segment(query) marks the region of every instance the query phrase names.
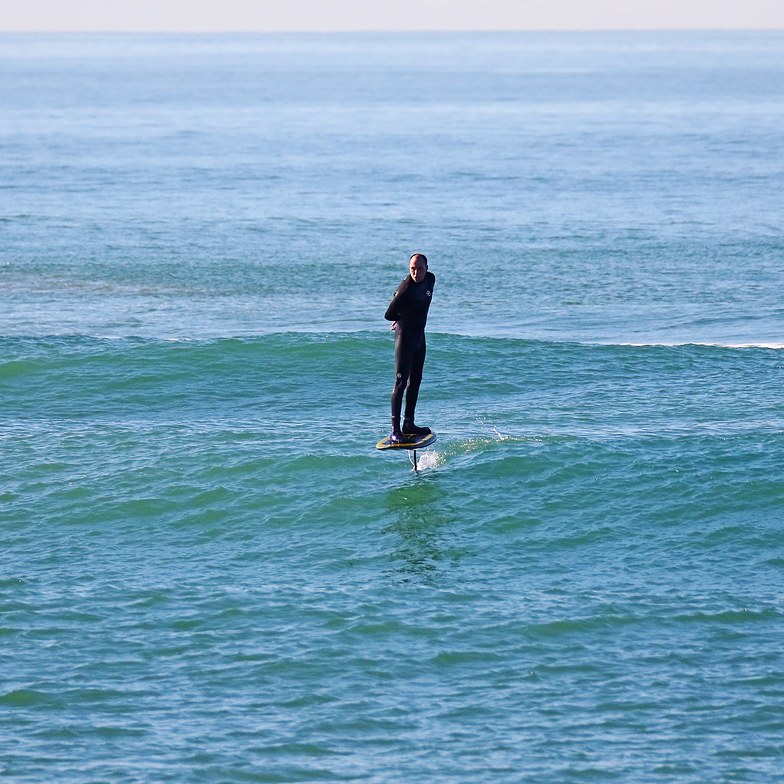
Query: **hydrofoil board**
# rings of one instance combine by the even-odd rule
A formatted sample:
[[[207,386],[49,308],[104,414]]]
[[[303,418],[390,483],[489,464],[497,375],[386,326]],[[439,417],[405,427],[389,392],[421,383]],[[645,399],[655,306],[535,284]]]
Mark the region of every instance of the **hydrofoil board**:
[[[391,442],[389,437],[384,438],[376,444],[376,448],[380,450],[397,449],[415,450],[424,448],[434,443],[437,439],[436,433],[432,432],[428,434],[420,436],[406,436],[407,440],[402,442]]]

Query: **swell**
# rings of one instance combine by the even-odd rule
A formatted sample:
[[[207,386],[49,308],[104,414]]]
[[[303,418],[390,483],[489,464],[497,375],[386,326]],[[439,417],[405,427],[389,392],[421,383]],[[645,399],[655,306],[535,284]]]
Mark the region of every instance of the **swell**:
[[[190,339],[161,339],[136,337],[112,338],[84,335],[50,336],[0,336],[0,379],[49,365],[55,369],[66,367],[69,361],[97,360],[111,362],[132,363],[134,359],[160,361],[170,364],[194,362],[205,363],[208,368],[257,358],[266,351],[271,357],[282,352],[294,362],[335,358],[342,353],[359,358],[366,358],[370,351],[388,348],[393,340],[387,331],[317,332],[286,331],[255,336]],[[588,356],[600,353],[605,356],[644,357],[693,357],[720,358],[732,352],[760,354],[784,349],[784,343],[766,341],[738,343],[684,342],[595,342],[538,340],[515,337],[477,336],[443,333],[428,333],[428,349],[455,355],[484,356],[490,359],[509,353],[513,356],[524,350],[535,355]]]
[[[133,338],[111,340],[86,337],[10,338],[0,339],[0,408],[7,416],[116,417],[165,415],[190,421],[217,416],[240,420],[266,413],[291,428],[341,416],[346,423],[384,421],[392,377],[392,340],[387,332],[326,333],[285,333],[246,338],[174,341]],[[609,345],[462,336],[438,333],[430,335],[421,404],[443,424],[465,422],[467,412],[478,426],[477,432],[519,435],[563,432],[581,434],[597,429],[618,433],[721,428],[751,422],[770,430],[783,426],[780,402],[780,351],[763,348],[735,348],[706,345]]]

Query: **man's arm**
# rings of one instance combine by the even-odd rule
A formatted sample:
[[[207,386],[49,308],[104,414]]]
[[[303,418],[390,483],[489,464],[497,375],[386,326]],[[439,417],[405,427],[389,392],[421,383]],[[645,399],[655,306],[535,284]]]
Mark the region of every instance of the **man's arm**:
[[[400,306],[408,288],[406,279],[401,283],[391,301],[384,315],[385,320],[395,322],[398,320],[400,312]]]

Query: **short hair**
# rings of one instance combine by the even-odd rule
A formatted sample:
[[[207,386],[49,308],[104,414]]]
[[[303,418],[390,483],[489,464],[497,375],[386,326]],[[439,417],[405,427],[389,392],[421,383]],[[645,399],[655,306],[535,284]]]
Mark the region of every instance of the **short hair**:
[[[424,262],[427,267],[428,262],[427,257],[422,253],[418,253],[418,252],[412,254],[409,259],[409,263],[416,257],[417,257],[421,258]]]

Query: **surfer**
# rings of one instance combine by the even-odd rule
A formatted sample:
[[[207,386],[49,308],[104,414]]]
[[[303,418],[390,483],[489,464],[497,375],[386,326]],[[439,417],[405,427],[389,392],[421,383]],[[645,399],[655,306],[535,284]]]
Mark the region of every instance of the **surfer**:
[[[404,436],[426,435],[431,432],[429,428],[415,426],[414,417],[426,354],[425,327],[436,275],[429,271],[426,255],[417,252],[409,258],[409,274],[399,286],[385,313],[385,319],[393,322],[391,328],[395,333],[395,368],[396,378],[391,398],[392,431],[389,440],[393,442],[404,442]],[[405,411],[402,427],[400,421],[404,392],[405,396]]]

